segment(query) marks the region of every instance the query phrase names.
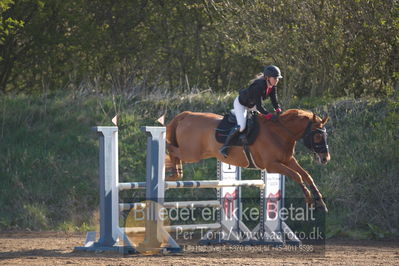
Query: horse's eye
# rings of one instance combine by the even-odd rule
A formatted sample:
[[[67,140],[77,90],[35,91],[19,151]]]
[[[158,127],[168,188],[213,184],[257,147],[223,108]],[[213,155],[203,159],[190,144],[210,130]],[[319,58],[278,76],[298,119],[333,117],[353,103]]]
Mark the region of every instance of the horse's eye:
[[[315,134],[313,139],[315,143],[317,143],[321,142],[323,138],[321,134]]]

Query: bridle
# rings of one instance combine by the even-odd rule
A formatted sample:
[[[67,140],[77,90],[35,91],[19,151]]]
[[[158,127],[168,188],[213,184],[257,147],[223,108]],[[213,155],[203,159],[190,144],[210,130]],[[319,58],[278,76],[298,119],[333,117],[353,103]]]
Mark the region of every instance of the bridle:
[[[326,127],[321,128],[317,128],[314,130],[312,130],[313,122],[311,121],[310,120],[302,136],[303,144],[314,153],[328,153],[329,151],[327,141],[327,132],[325,128]],[[320,142],[316,143],[314,141],[314,134],[318,134],[322,135],[322,139]]]
[[[327,143],[327,132],[325,128],[326,127],[321,128],[317,128],[314,130],[312,130],[313,124],[312,120],[311,122],[310,120],[301,138],[304,145],[306,147],[311,151],[314,153],[328,153],[329,151]],[[278,124],[287,131],[288,134],[295,139],[296,139],[295,135],[278,120],[277,119]],[[316,134],[320,134],[322,135],[322,139],[320,142],[316,143],[314,141],[314,135]]]

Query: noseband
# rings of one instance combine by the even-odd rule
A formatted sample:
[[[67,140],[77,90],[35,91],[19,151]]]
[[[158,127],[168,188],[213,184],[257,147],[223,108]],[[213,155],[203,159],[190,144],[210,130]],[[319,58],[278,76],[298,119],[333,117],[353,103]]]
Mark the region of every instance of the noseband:
[[[327,142],[327,133],[325,128],[317,128],[314,130],[312,130],[313,123],[310,120],[309,122],[302,137],[303,142],[306,147],[312,151],[316,153],[327,153],[329,152]],[[320,142],[316,143],[314,141],[314,135],[318,133],[322,135],[322,139]]]

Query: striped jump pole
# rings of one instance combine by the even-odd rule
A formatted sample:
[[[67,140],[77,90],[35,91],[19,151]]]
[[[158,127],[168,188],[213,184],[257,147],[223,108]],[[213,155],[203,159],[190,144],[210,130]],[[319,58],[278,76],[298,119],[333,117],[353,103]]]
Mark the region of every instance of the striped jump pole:
[[[177,208],[175,209],[184,208],[205,207],[220,207],[220,201],[214,200],[209,200],[207,201],[189,201],[169,202],[164,202],[163,207],[168,208]],[[143,209],[146,207],[146,203],[119,203],[119,209],[122,211],[127,211],[133,209]]]
[[[165,182],[165,189],[178,188],[212,188],[233,187],[252,186],[254,187],[265,188],[264,180],[209,180],[207,181],[169,181]],[[133,182],[129,183],[119,183],[118,187],[120,191],[125,190],[138,189],[147,187],[145,182]]]

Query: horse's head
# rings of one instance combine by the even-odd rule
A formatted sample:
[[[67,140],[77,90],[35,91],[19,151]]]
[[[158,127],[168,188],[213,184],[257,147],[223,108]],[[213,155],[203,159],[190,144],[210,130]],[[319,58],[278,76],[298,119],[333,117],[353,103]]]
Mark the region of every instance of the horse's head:
[[[318,163],[327,164],[330,159],[330,155],[328,146],[327,141],[327,132],[325,128],[325,125],[329,120],[328,116],[322,119],[314,114],[312,118],[310,118],[307,126],[303,134],[302,138],[305,146],[311,150],[315,154],[315,159]]]

